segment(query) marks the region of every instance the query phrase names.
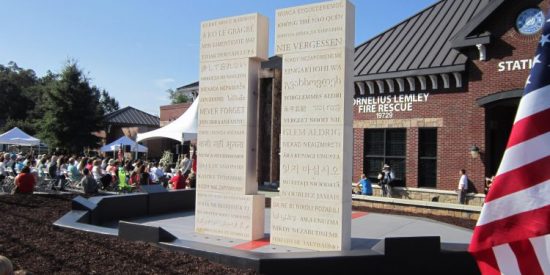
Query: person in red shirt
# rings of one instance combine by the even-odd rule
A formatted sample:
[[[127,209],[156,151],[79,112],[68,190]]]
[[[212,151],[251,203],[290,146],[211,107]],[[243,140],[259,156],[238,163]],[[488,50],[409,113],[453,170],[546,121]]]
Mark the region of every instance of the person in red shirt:
[[[32,194],[34,190],[34,188],[36,184],[36,179],[34,175],[30,173],[30,169],[29,166],[24,166],[24,167],[15,179],[15,183],[16,187],[15,193],[26,194]]]
[[[184,189],[185,187],[185,180],[184,176],[182,176],[181,170],[179,170],[175,173],[177,174],[168,181],[172,184],[172,189],[176,189],[174,190],[180,189]]]

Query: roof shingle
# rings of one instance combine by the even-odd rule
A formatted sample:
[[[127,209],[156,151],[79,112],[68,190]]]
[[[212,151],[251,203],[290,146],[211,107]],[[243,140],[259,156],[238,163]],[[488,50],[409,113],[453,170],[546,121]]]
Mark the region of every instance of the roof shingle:
[[[105,115],[105,119],[108,123],[115,124],[133,125],[148,126],[160,126],[160,118],[129,106],[124,108],[123,108]]]

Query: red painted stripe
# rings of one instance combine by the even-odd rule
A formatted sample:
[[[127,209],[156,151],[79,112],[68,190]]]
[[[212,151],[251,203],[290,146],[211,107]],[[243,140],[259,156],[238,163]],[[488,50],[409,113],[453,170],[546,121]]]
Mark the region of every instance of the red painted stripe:
[[[498,268],[498,264],[495,257],[494,253],[492,249],[486,249],[488,250],[483,250],[478,252],[472,253],[472,254],[476,260],[477,263],[481,274],[486,275],[501,275],[501,273],[499,269]]]
[[[476,227],[473,234],[469,250],[473,252],[479,251],[503,244],[548,234],[550,233],[550,205],[537,209],[520,213],[509,217]]]
[[[531,242],[527,239],[516,242],[510,243],[510,246],[516,257],[518,261],[519,268],[522,274],[539,275],[544,275],[543,271],[541,267]]]
[[[511,147],[525,141],[550,131],[550,108],[532,115],[522,119],[516,122],[513,127],[507,146],[507,148]]]
[[[246,250],[248,251],[256,249],[270,244],[270,243],[269,239],[266,238],[262,239],[243,243],[232,247],[235,249],[242,250]]]
[[[497,199],[533,186],[550,179],[550,161],[550,156],[548,156],[503,174],[498,175],[494,180],[489,192],[485,200],[487,202]]]
[[[356,219],[364,216],[368,214],[367,212],[362,212],[358,211],[356,212],[352,212],[352,219]]]

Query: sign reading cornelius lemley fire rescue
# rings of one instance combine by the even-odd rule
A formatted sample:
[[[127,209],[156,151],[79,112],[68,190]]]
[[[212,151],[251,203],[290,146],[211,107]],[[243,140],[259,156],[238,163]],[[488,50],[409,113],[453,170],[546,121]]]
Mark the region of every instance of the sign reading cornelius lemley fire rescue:
[[[414,104],[418,103],[427,102],[430,93],[420,93],[416,94],[394,95],[388,95],[374,96],[354,99],[354,106],[357,106],[357,113],[375,113],[378,118],[392,118],[394,112],[408,112],[413,111]]]

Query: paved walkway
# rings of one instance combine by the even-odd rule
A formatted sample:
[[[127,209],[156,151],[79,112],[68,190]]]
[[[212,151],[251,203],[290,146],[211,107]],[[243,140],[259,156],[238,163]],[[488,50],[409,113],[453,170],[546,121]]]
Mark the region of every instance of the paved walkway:
[[[442,249],[453,251],[465,251],[471,239],[472,231],[467,229],[424,218],[361,212],[353,212],[352,218],[352,250],[371,249],[383,255],[384,249],[384,238],[397,237],[440,236]],[[161,227],[181,240],[191,241],[210,244],[244,250],[267,253],[294,252],[304,252],[308,250],[269,244],[270,214],[270,209],[266,209],[265,218],[266,239],[251,242],[235,239],[200,234],[194,233],[194,212],[188,212],[178,213],[132,220],[132,222]]]

